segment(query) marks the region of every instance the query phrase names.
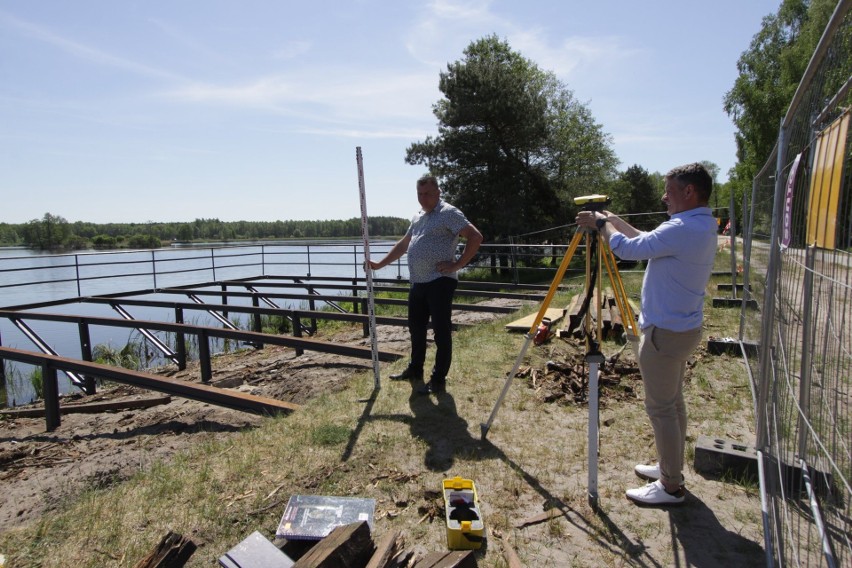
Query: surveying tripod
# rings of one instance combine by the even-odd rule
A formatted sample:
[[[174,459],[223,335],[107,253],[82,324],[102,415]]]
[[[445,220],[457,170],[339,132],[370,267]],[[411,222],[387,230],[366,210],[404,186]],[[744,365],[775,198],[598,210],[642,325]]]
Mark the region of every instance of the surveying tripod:
[[[589,470],[589,503],[596,508],[598,496],[597,483],[599,436],[599,403],[598,380],[600,365],[606,360],[600,350],[602,335],[601,301],[595,302],[597,311],[596,317],[597,327],[593,340],[590,303],[596,292],[599,300],[603,298],[601,291],[602,263],[606,268],[620,315],[629,341],[636,341],[639,337],[634,313],[628,301],[625,289],[616,265],[615,258],[606,240],[597,232],[578,227],[536,316],[528,332],[521,350],[486,423],[481,424],[481,439],[485,439],[489,430],[534,337],[564,277],[565,272],[581,241],[585,239],[585,298],[582,310],[586,344],[586,361],[589,365],[589,427],[588,438]],[[602,211],[610,201],[607,197],[599,194],[574,198],[575,203],[585,211]]]

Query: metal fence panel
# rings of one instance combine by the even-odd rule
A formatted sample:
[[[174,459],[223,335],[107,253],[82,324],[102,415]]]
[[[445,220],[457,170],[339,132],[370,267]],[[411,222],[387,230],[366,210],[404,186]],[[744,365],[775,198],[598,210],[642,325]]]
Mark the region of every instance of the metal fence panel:
[[[763,307],[758,311],[742,311],[740,339],[759,343],[758,356],[745,357],[756,384],[757,442],[761,464],[761,492],[768,566],[852,566],[852,515],[850,511],[852,468],[852,289],[852,172],[848,128],[843,126],[852,105],[849,74],[852,69],[852,0],[840,1],[811,60],[780,129],[776,150],[754,181],[744,237],[745,292]]]

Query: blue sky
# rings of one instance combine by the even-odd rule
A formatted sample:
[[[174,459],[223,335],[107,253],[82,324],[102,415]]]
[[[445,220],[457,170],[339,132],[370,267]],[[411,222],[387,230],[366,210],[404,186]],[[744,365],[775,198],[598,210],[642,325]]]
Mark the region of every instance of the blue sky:
[[[763,17],[776,12],[781,0],[599,0],[594,2],[570,0],[413,0],[294,1],[252,0],[2,0],[0,12],[0,222],[23,223],[49,212],[71,221],[112,222],[191,221],[197,218],[258,221],[297,219],[346,219],[360,216],[356,147],[362,147],[368,213],[409,218],[417,209],[414,182],[425,168],[404,163],[405,148],[438,132],[431,105],[439,99],[438,76],[474,40],[494,33],[543,69],[555,73],[612,137],[621,171],[635,163],[652,172],[693,161],[709,160],[721,167],[721,182],[736,160],[732,124],[721,103],[737,76],[736,61],[760,28]]]

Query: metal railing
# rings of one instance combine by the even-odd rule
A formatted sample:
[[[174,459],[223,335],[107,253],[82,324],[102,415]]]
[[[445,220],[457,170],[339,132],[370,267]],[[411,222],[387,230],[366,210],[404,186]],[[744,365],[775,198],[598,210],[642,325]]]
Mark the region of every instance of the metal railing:
[[[742,311],[739,340],[759,343],[758,356],[751,356],[743,350],[756,394],[757,441],[767,566],[852,566],[852,489],[852,287],[852,162],[849,145],[850,73],[852,66],[852,0],[840,1],[817,47],[780,128],[776,149],[754,181],[744,234],[744,276],[747,294],[761,305],[759,312]]]
[[[156,289],[212,281],[272,275],[303,276],[307,278],[329,276],[358,278],[363,276],[363,246],[360,242],[318,242],[266,243],[224,246],[192,246],[132,251],[101,251],[65,254],[14,256],[0,257],[0,308],[101,294],[126,292],[142,289]],[[464,271],[485,270],[496,280],[517,283],[524,281],[547,281],[554,273],[568,245],[550,244],[482,245],[477,257]],[[407,256],[378,271],[377,278],[408,279]],[[393,246],[392,242],[371,243],[372,258],[381,258]]]

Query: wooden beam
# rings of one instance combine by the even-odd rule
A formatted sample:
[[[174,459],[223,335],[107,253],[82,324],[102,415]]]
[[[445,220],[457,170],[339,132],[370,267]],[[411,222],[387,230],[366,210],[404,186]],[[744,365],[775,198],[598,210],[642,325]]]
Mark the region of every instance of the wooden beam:
[[[379,542],[375,552],[365,568],[389,568],[394,565],[394,560],[402,547],[402,537],[400,531],[392,531],[385,534]]]
[[[374,550],[374,546],[369,527],[366,521],[335,527],[330,534],[321,540],[296,562],[293,568],[362,568],[370,559]]]
[[[171,396],[161,396],[159,397],[127,400],[121,401],[106,401],[78,404],[59,405],[59,414],[86,413],[98,413],[117,410],[148,408],[163,404],[168,404],[171,400]],[[45,408],[37,408],[17,409],[13,408],[0,411],[0,416],[7,416],[12,418],[29,417],[45,417]]]
[[[505,558],[508,566],[508,568],[523,568],[523,564],[521,563],[520,559],[514,549],[509,542],[507,537],[503,534],[501,541],[502,541],[504,558]]]
[[[283,401],[181,380],[164,377],[157,375],[99,364],[4,347],[0,347],[0,359],[8,359],[35,365],[47,364],[59,370],[69,370],[100,377],[117,382],[129,384],[150,390],[201,401],[238,410],[264,414],[275,414],[300,409],[299,405]]]
[[[134,565],[134,568],[178,568],[184,566],[195,551],[197,547],[191,540],[177,533],[169,531],[161,540],[155,549]]]
[[[413,568],[474,568],[477,566],[475,557],[472,551],[468,550],[464,551],[442,552],[429,553],[423,558],[415,563]]]

